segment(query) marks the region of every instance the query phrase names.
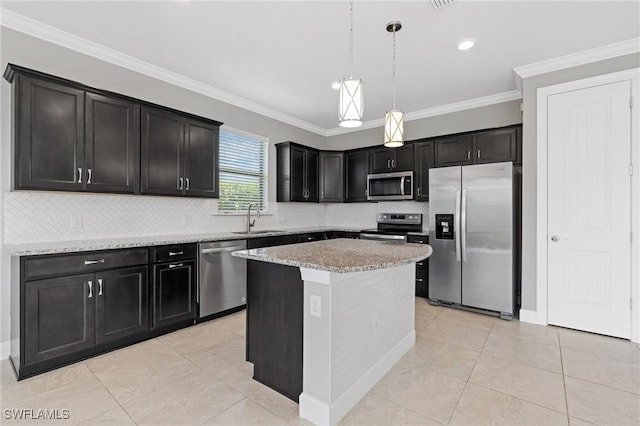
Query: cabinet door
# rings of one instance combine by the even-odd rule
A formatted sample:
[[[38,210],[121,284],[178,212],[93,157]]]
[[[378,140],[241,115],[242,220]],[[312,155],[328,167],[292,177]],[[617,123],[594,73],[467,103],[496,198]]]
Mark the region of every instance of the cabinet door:
[[[147,107],[142,107],[142,114],[141,172],[141,193],[146,194],[181,195],[184,191],[184,180],[182,170],[182,164],[184,129],[184,121],[181,116],[165,111]]]
[[[96,321],[96,343],[101,343],[148,331],[147,266],[139,266],[117,270],[96,273],[95,279]]]
[[[329,152],[321,151],[319,156],[320,164],[319,178],[320,180],[320,193],[319,202],[342,202],[344,195],[344,178],[343,174],[344,156],[343,152]]]
[[[510,161],[516,162],[518,158],[517,153],[517,147],[516,128],[484,132],[474,135],[474,164]]]
[[[83,189],[84,174],[84,91],[33,78],[18,76],[19,82],[17,86],[15,115],[18,123],[16,127],[16,158],[18,162],[15,172],[15,189],[42,189],[79,191]]]
[[[392,148],[392,169],[394,172],[399,171],[409,171],[413,170],[414,164],[414,149],[411,144],[407,144],[403,146],[398,148]]]
[[[472,164],[473,160],[472,154],[473,148],[473,135],[464,135],[448,138],[436,139],[435,144],[435,166],[437,167],[457,165],[463,165]]]
[[[184,320],[195,319],[195,261],[186,261],[156,265],[154,267],[154,275],[153,279],[154,287],[154,298],[153,327],[156,328]]]
[[[133,103],[88,92],[86,97],[85,132],[85,161],[84,165],[86,172],[83,178],[86,190],[94,192],[110,192],[133,193],[139,191],[140,120],[140,107]]]
[[[25,323],[25,363],[29,364],[54,358],[84,349],[91,348],[94,344],[94,302],[96,295],[96,287],[93,274],[78,275],[51,279],[25,282],[25,311],[24,315]]]
[[[433,167],[434,159],[434,142],[432,141],[417,143],[414,145],[415,153],[415,167],[414,171],[415,187],[415,201],[429,201],[429,169]]]
[[[306,201],[311,202],[319,202],[319,155],[318,151],[312,150],[307,150],[306,159],[306,168],[305,172],[306,178],[306,184],[307,194]]]
[[[387,148],[372,148],[369,155],[370,159],[369,173],[373,174],[376,173],[383,173],[390,172],[392,168],[392,163],[393,155],[391,149]]]
[[[290,197],[291,201],[306,201],[305,194],[306,196],[306,187],[305,164],[306,150],[296,146],[290,146]]]
[[[345,153],[345,201],[350,202],[356,202],[367,201],[367,177],[369,169],[369,150],[360,150]]]
[[[218,198],[218,157],[219,127],[212,124],[189,119],[185,122],[185,188],[187,196],[193,196],[213,198]]]

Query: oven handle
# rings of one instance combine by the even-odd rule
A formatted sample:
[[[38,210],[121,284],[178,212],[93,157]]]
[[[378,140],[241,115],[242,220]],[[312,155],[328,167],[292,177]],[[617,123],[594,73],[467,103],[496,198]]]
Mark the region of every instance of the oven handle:
[[[406,236],[402,235],[377,234],[361,233],[360,235],[360,239],[369,240],[383,240],[402,241],[406,241]]]

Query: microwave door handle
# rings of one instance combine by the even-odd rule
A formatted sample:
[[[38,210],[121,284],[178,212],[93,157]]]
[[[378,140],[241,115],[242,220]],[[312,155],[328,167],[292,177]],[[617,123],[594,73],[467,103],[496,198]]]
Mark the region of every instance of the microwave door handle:
[[[402,196],[406,195],[404,190],[405,176],[402,176],[400,182],[400,190]]]

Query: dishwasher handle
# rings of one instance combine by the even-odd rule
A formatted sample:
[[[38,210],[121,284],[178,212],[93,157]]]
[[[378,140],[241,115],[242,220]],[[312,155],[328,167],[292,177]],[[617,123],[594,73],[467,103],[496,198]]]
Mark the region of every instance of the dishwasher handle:
[[[236,246],[234,247],[214,248],[207,248],[201,249],[201,254],[221,253],[226,252],[230,252],[239,250],[243,250],[246,248],[241,246]]]

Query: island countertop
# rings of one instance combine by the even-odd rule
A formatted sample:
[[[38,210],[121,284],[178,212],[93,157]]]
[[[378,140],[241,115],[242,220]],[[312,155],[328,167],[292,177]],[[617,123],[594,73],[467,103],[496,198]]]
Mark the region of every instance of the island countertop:
[[[389,241],[379,241],[348,239],[333,239],[281,246],[236,251],[231,254],[237,257],[285,265],[342,273],[380,269],[413,263],[431,256],[432,249],[429,245]]]

